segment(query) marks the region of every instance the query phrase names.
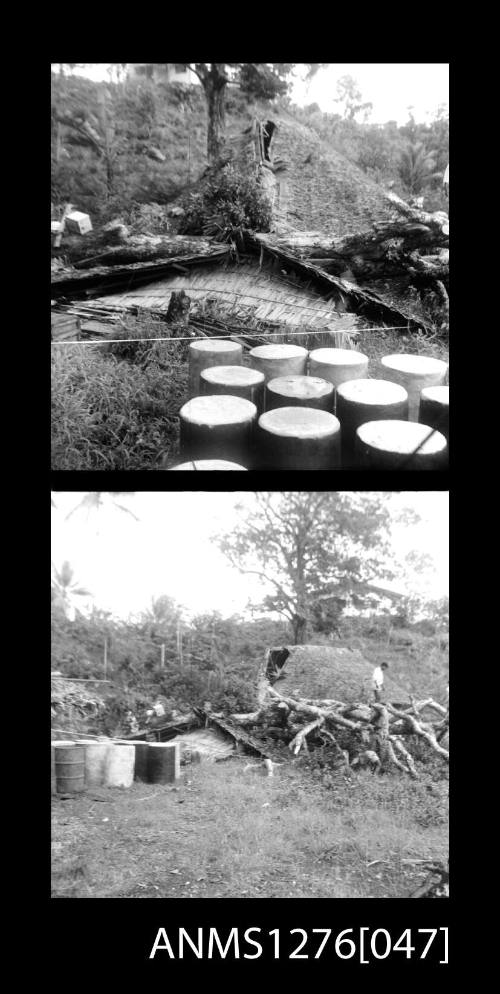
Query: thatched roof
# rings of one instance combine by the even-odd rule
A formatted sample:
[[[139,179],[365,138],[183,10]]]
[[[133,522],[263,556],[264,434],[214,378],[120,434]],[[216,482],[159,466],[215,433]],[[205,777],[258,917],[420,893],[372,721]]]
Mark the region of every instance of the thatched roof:
[[[250,260],[245,263],[207,266],[197,269],[191,269],[184,274],[177,272],[155,282],[125,292],[106,296],[105,303],[121,308],[141,308],[160,313],[167,311],[172,291],[184,290],[194,303],[214,301],[235,318],[251,316],[258,321],[298,327],[305,326],[312,328],[353,328],[354,320],[351,315],[338,315],[333,302],[325,299],[315,288],[286,276],[282,271],[265,266],[259,267],[257,260]]]
[[[362,701],[371,696],[371,679],[374,666],[359,651],[349,648],[312,645],[286,646],[289,654],[282,668],[283,682],[277,681],[276,689],[287,695],[310,699],[336,699],[347,703]],[[387,698],[402,701],[409,695],[388,676],[387,681]]]
[[[282,112],[275,116],[271,113],[274,126],[268,152],[266,148],[265,129],[266,122],[253,121],[243,133],[228,136],[228,152],[241,167],[254,169],[267,189],[273,204],[273,231],[278,235],[285,235],[289,232],[320,232],[329,235],[333,239],[366,231],[375,223],[383,223],[393,218],[398,209],[394,199],[352,162],[321,139],[315,131]],[[264,159],[267,151],[270,160]]]

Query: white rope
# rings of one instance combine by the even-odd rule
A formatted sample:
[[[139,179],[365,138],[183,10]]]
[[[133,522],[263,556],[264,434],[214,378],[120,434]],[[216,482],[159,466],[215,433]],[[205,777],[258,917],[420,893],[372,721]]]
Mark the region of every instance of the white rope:
[[[165,344],[172,344],[184,342],[192,342],[197,340],[196,335],[191,336],[167,338],[135,338],[92,340],[69,340],[52,341],[50,345],[99,345],[121,343],[150,343],[161,342]],[[223,334],[206,336],[212,340],[227,340],[236,337],[243,337],[251,339],[258,339],[284,336],[288,338],[300,336],[329,335],[341,333],[342,329],[334,330],[324,329],[296,332],[289,332],[283,331],[272,333],[265,331],[258,333],[248,333],[243,328],[240,332],[234,332]],[[366,329],[370,331],[377,331],[408,330],[407,325],[403,326],[384,326]],[[356,329],[345,329],[345,334],[354,333]]]

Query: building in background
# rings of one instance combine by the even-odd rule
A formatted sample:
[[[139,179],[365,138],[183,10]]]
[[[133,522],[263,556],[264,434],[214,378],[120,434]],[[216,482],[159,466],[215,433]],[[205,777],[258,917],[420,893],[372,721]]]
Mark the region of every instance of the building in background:
[[[146,78],[158,80],[162,80],[169,83],[181,83],[187,85],[199,85],[200,82],[195,73],[186,68],[185,64],[127,64],[126,69],[127,77],[131,79],[137,79]]]

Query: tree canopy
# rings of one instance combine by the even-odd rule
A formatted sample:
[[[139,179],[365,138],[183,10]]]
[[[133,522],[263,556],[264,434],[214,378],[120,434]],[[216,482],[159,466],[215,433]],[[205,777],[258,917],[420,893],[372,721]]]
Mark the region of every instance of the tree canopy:
[[[386,494],[325,492],[268,493],[261,492],[254,495],[254,508],[245,514],[240,525],[228,535],[219,536],[217,540],[219,547],[233,565],[243,573],[260,576],[273,590],[263,598],[263,608],[282,614],[290,622],[295,643],[304,641],[308,625],[313,621],[318,600],[335,599],[342,601],[344,595],[354,594],[361,604],[367,593],[365,584],[372,579],[390,579],[394,574],[388,559],[388,532],[390,516]]]

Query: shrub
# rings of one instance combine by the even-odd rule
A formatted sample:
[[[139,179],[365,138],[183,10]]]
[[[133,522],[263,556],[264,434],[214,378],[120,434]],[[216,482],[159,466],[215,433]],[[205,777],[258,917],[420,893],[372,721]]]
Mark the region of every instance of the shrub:
[[[267,197],[255,178],[241,173],[232,165],[226,165],[222,170],[208,179],[201,191],[188,194],[184,200],[183,206],[186,213],[181,230],[183,234],[219,233],[224,238],[231,228],[244,228],[268,232],[271,221],[271,207]]]

